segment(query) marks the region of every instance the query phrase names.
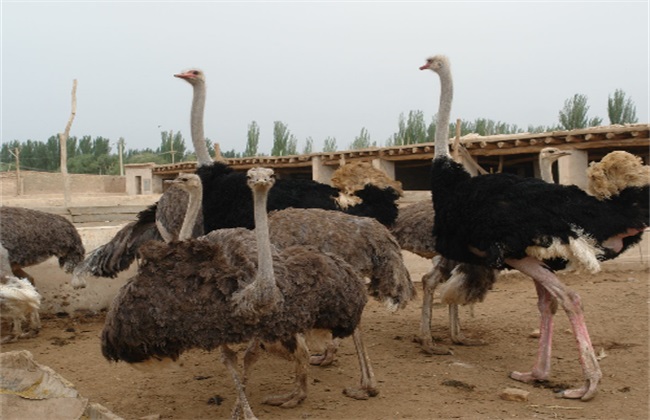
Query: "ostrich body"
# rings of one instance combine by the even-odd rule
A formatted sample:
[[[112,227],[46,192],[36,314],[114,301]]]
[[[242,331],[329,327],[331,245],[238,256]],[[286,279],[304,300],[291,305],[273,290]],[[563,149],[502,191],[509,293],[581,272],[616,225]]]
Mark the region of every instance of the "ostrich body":
[[[483,283],[484,285],[474,289],[488,291],[496,280],[497,272],[488,267],[466,264],[460,264],[446,259],[438,254],[435,249],[435,238],[431,235],[434,223],[434,215],[431,200],[422,200],[400,209],[397,219],[390,229],[402,248],[423,258],[432,259],[432,268],[422,276],[423,292],[423,299],[420,328],[420,334],[415,340],[421,344],[423,351],[430,354],[454,354],[451,350],[445,347],[434,344],[431,334],[431,323],[433,296],[438,285],[446,283],[453,275],[474,277],[466,283],[475,284]],[[452,302],[448,305],[450,333],[452,343],[462,345],[484,345],[483,341],[467,337],[462,334],[459,317],[458,305]],[[547,182],[553,182],[552,167],[553,163],[571,153],[554,147],[546,147],[539,152],[539,163],[541,178]],[[483,300],[484,295],[477,299]]]
[[[266,403],[288,407],[298,405],[306,396],[308,352],[301,335],[314,328],[329,330],[334,337],[342,338],[353,335],[362,368],[361,388],[348,390],[348,395],[355,397],[377,395],[376,385],[362,341],[359,326],[362,312],[367,300],[364,283],[354,268],[334,254],[322,253],[311,247],[294,246],[278,251],[268,242],[268,233],[259,228],[265,225],[264,220],[256,220],[257,227],[253,241],[245,229],[225,229],[211,232],[203,238],[168,243],[152,241],[141,247],[143,258],[138,274],[121,288],[110,309],[102,335],[102,352],[108,360],[136,363],[165,359],[177,359],[181,353],[192,348],[211,349],[222,348],[222,360],[229,370],[238,389],[236,413],[243,412],[245,418],[254,418],[235,367],[236,355],[228,348],[229,344],[260,341],[279,344],[291,354],[296,364],[296,378],[294,390],[287,395],[268,398]],[[257,196],[264,194],[274,184],[267,171],[250,170],[251,184]],[[266,218],[263,203],[257,202],[256,217]]]
[[[203,189],[203,208],[194,230],[195,237],[217,229],[241,227],[252,229],[254,225],[252,198],[247,186],[246,174],[235,171],[223,162],[213,162],[204,158],[209,155],[203,134],[203,112],[205,100],[205,75],[199,70],[191,70],[174,76],[190,82],[194,92],[191,111],[192,141],[199,159],[196,172],[201,178]],[[170,241],[177,237],[183,218],[187,197],[185,193],[173,187],[164,193],[158,203],[145,210],[138,216],[138,220],[125,226],[112,240],[93,251],[75,272],[76,283],[81,287],[85,286],[84,276],[89,273],[95,276],[114,277],[132,263],[138,254],[138,247],[148,240],[154,239]],[[356,205],[344,206],[337,201],[341,191],[334,187],[311,180],[289,179],[278,179],[268,197],[267,210],[272,211],[287,208],[318,208],[341,211],[354,215],[374,218],[386,226],[392,224],[397,216],[397,203],[400,193],[389,186],[380,187],[370,184],[365,184],[355,190],[352,200]]]
[[[370,279],[368,286],[369,294],[379,300],[384,302],[387,308],[392,311],[405,307],[407,303],[415,297],[415,290],[401,253],[400,246],[387,228],[372,218],[353,216],[341,212],[318,209],[295,209],[291,208],[272,212],[269,216],[270,240],[279,250],[298,245],[315,247],[321,252],[337,254],[364,276]],[[338,346],[338,340],[326,340],[325,351],[319,356],[313,356],[310,363],[325,366],[333,362]]]
[[[39,312],[41,300],[41,296],[36,290],[31,282],[25,278],[20,278],[13,275],[9,258],[8,250],[0,244],[0,320],[2,324],[2,335],[0,338],[0,344],[17,340],[17,339],[32,336],[38,333],[41,327]],[[23,333],[22,327],[24,322],[28,322],[28,327],[30,331]]]
[[[81,238],[73,224],[62,216],[31,209],[5,206],[0,206],[0,224],[2,231],[0,242],[7,251],[14,276],[29,279],[33,285],[35,280],[22,269],[24,268],[41,263],[53,256],[57,257],[59,264],[69,274],[84,258],[85,251]]]
[[[650,203],[648,203],[650,178],[645,184],[622,189],[608,200],[600,200],[573,186],[550,184],[541,180],[505,174],[493,174],[471,177],[462,166],[451,159],[448,148],[448,126],[453,90],[449,62],[445,56],[430,57],[420,70],[429,69],[440,75],[441,95],[431,174],[431,188],[435,216],[433,232],[436,239],[436,250],[449,259],[485,266],[496,269],[514,268],[530,276],[535,284],[541,318],[539,354],[531,372],[512,372],[510,377],[525,383],[549,378],[553,316],[558,303],[568,315],[579,350],[579,358],[585,379],[583,387],[563,391],[562,397],[588,400],[594,397],[602,374],[589,337],[579,296],[560,281],[547,264],[560,260],[583,267],[593,272],[600,268],[598,261],[615,257],[628,247],[638,242],[648,224]],[[468,293],[473,289],[471,284],[459,285]]]

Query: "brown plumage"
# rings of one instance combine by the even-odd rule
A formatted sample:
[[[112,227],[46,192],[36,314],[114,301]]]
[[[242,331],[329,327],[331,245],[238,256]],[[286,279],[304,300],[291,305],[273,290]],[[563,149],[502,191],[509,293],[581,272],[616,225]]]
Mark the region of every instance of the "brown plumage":
[[[362,275],[370,279],[368,286],[370,295],[385,303],[387,308],[392,311],[405,307],[409,301],[414,298],[416,293],[407,268],[404,263],[399,245],[388,229],[375,219],[348,215],[340,212],[317,209],[286,209],[269,213],[269,228],[271,242],[280,249],[298,245],[307,245],[316,247],[320,252],[330,252],[339,255]],[[338,340],[325,342],[325,351],[320,355],[311,358],[311,363],[325,366],[332,363],[338,346]]]
[[[340,191],[337,200],[342,209],[359,204],[362,199],[355,194],[364,188],[367,184],[374,185],[382,189],[390,187],[394,190],[401,196],[403,195],[402,183],[387,176],[385,172],[372,166],[370,162],[356,161],[341,166],[333,173],[331,180],[331,184]]]
[[[374,219],[349,215],[339,212],[320,209],[296,209],[292,208],[269,213],[269,230],[271,243],[281,249],[296,245],[308,245],[316,247],[319,251],[334,253],[340,256],[366,277],[370,279],[369,291],[372,296],[385,303],[390,310],[402,309],[415,295],[415,290],[402,256],[400,246],[387,228]]]
[[[182,352],[193,348],[210,349],[222,348],[222,360],[233,376],[239,397],[235,410],[243,413],[245,418],[254,418],[246,399],[235,365],[236,356],[227,346],[231,344],[255,341],[281,344],[294,358],[297,373],[294,388],[288,395],[272,397],[265,402],[292,408],[306,397],[306,370],[308,354],[302,335],[312,329],[327,329],[336,337],[354,336],[362,369],[361,387],[349,389],[346,394],[356,398],[377,395],[376,384],[360,337],[359,323],[367,298],[364,282],[353,267],[334,254],[322,253],[311,247],[295,246],[278,251],[268,243],[268,230],[266,244],[258,242],[266,236],[260,227],[266,224],[257,218],[266,216],[264,203],[256,200],[256,232],[254,237],[245,229],[224,229],[214,231],[202,238],[170,243],[150,242],[141,247],[143,262],[137,275],[121,288],[107,316],[102,336],[102,353],[109,360],[139,363],[169,358],[176,360]],[[268,305],[256,306],[254,299],[265,300],[265,296],[245,293],[255,283],[262,292],[265,282],[279,291],[281,300]],[[264,189],[270,189],[271,181]]]
[[[34,285],[34,279],[25,272],[23,268],[41,263],[53,256],[57,257],[60,266],[69,274],[84,258],[85,250],[79,234],[73,224],[62,216],[31,209],[3,206],[0,209],[0,226],[2,230],[0,241],[9,253],[9,258],[14,276],[28,278]]]

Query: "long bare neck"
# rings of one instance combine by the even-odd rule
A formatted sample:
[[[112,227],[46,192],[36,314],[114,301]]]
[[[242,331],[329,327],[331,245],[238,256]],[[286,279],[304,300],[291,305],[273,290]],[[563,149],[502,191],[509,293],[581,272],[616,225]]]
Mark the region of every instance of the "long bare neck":
[[[549,159],[544,159],[540,157],[539,160],[540,171],[542,180],[548,183],[553,183],[555,182],[553,177],[552,170],[553,161]]]
[[[204,112],[206,96],[206,88],[205,83],[201,82],[193,85],[193,98],[191,112],[191,135],[193,144],[197,158],[197,166],[203,166],[208,165],[212,163],[205,140],[204,131]]]
[[[202,188],[194,188],[187,192],[189,196],[188,203],[183,223],[179,232],[178,239],[180,241],[184,241],[191,238],[202,203]]]
[[[440,79],[441,89],[439,109],[437,115],[434,149],[434,157],[450,156],[448,145],[449,135],[449,125],[453,95],[453,83],[451,73],[448,66],[438,72]]]
[[[258,261],[258,269],[257,280],[264,289],[268,290],[272,287],[275,288],[275,280],[273,268],[271,245],[269,233],[267,209],[268,189],[261,190],[256,187],[253,191],[255,231],[257,243]]]

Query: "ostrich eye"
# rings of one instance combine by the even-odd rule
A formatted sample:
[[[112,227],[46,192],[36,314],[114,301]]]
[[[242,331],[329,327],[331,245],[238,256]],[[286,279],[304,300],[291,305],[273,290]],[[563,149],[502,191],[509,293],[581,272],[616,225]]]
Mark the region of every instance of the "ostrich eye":
[[[192,74],[197,75],[199,75],[199,71],[195,70],[192,72]]]

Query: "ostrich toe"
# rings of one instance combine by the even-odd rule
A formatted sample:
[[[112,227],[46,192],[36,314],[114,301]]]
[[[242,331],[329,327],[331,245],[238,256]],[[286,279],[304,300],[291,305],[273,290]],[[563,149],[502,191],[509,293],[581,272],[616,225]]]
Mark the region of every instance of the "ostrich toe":
[[[454,355],[453,351],[447,347],[434,344],[432,337],[424,337],[414,336],[413,341],[421,345],[421,350],[425,353],[431,355]]]
[[[371,387],[367,388],[359,387],[348,387],[343,390],[343,394],[351,398],[359,400],[366,400],[379,394],[379,391],[375,388]]]
[[[277,406],[284,408],[293,408],[299,405],[305,399],[307,395],[306,390],[298,388],[291,392],[287,394],[281,395],[270,396],[263,399],[263,403],[268,405]]]

